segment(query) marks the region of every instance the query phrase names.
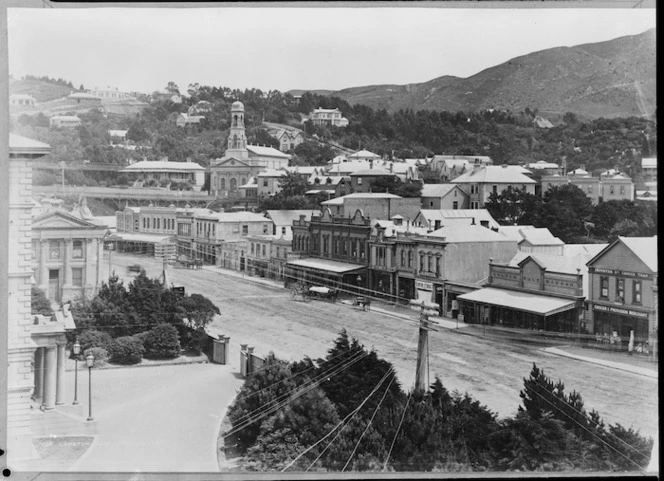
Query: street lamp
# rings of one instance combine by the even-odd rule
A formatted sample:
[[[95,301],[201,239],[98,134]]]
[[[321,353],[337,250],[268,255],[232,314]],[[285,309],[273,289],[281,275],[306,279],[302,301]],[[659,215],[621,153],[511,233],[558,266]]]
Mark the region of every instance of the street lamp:
[[[91,352],[86,358],[86,362],[89,372],[89,415],[86,421],[93,421],[92,412],[92,399],[91,378],[91,374],[95,359],[94,355]]]
[[[77,365],[78,361],[78,357],[80,353],[80,345],[78,340],[76,337],[76,340],[73,346],[73,350],[75,362],[75,384],[74,397],[73,404],[76,405],[78,404],[77,393],[77,383],[78,385],[77,376],[78,369]]]
[[[360,291],[362,278],[361,275],[358,274],[357,278],[356,278],[358,290],[358,294]]]

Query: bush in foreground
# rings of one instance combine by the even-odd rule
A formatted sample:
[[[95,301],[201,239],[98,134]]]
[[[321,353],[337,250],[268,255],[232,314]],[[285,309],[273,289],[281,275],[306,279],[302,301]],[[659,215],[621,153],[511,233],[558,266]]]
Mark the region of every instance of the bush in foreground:
[[[102,348],[108,352],[113,343],[113,339],[108,333],[92,329],[89,329],[82,332],[78,339],[81,348],[81,352],[84,352],[91,348]]]
[[[110,361],[114,363],[130,365],[139,363],[141,360],[143,355],[144,349],[142,342],[137,338],[133,336],[126,336],[124,337],[120,337],[114,340],[109,351],[110,357]]]
[[[83,353],[84,360],[90,354],[94,355],[95,361],[95,365],[105,364],[109,358],[109,354],[107,350],[103,348],[99,347],[91,347],[93,348],[86,349]]]
[[[177,330],[174,326],[170,324],[162,323],[150,330],[144,338],[145,353],[146,357],[157,358],[171,358],[178,357],[181,349]]]

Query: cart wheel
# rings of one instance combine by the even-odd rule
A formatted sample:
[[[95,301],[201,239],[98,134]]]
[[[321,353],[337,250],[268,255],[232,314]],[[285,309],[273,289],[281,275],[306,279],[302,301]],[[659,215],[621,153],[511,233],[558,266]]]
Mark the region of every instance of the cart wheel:
[[[311,302],[312,298],[310,294],[306,293],[303,295],[304,301],[305,302]]]
[[[291,298],[294,299],[297,297],[297,291],[294,289],[292,289],[291,292]]]

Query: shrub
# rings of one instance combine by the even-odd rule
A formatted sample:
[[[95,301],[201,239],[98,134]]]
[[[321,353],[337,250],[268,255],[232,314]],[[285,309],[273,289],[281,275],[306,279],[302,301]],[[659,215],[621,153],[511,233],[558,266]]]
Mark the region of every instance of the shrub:
[[[123,336],[115,339],[111,345],[109,352],[111,362],[121,364],[136,364],[141,361],[144,349],[142,342],[137,338],[133,336]]]
[[[144,341],[146,357],[163,358],[171,358],[179,356],[180,352],[180,344],[177,329],[171,324],[162,323],[150,330],[145,337]]]
[[[50,302],[44,291],[34,286],[31,289],[31,314],[33,315],[38,314],[50,317],[53,313]]]
[[[106,349],[99,347],[93,347],[88,349],[83,352],[83,357],[86,358],[90,354],[94,355],[95,361],[95,366],[102,364],[105,364],[109,357],[108,351]]]
[[[104,348],[108,353],[113,342],[113,340],[109,333],[92,329],[89,329],[82,332],[78,339],[81,347],[81,352],[84,352],[91,348]]]

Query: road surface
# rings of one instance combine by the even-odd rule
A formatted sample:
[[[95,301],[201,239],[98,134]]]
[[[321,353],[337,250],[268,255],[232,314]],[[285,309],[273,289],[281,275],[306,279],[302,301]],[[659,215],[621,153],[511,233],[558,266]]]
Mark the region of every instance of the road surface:
[[[184,285],[189,293],[198,293],[210,298],[223,312],[210,327],[209,331],[231,336],[231,345],[250,344],[260,356],[272,351],[279,357],[289,360],[324,357],[340,331],[344,328],[368,348],[375,348],[379,356],[394,364],[403,389],[410,390],[414,384],[417,344],[417,313],[413,311],[413,322],[370,311],[366,312],[345,305],[316,300],[308,303],[291,299],[289,291],[281,287],[271,287],[226,275],[217,269],[192,270],[170,268],[168,274],[173,285]],[[535,340],[525,342],[503,338],[489,329],[485,338],[481,328],[470,326],[463,329],[431,332],[429,337],[430,379],[439,376],[448,390],[468,393],[502,417],[513,415],[520,403],[519,392],[534,363],[555,381],[562,379],[568,392],[575,390],[581,393],[587,410],[596,409],[607,424],[620,423],[626,427],[632,426],[646,435],[655,437],[658,433],[658,385],[657,380],[544,352]],[[143,265],[150,277],[161,274],[161,263],[152,258],[113,254],[113,261],[118,274],[130,280],[125,267],[136,262]]]
[[[70,467],[68,471],[177,472],[219,472],[216,449],[218,430],[227,406],[231,403],[243,380],[236,374],[237,368],[228,365],[206,364],[186,364],[97,370],[92,372],[92,414],[98,425],[98,435],[88,451]],[[79,374],[79,400],[88,413],[88,374],[84,368]],[[74,385],[73,372],[67,372],[67,384]]]

